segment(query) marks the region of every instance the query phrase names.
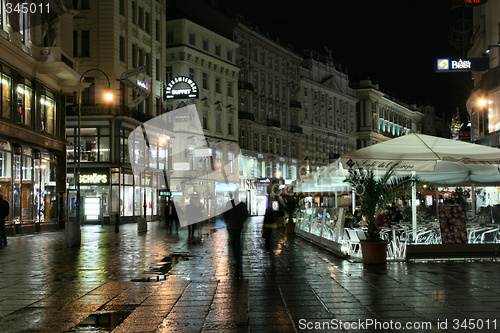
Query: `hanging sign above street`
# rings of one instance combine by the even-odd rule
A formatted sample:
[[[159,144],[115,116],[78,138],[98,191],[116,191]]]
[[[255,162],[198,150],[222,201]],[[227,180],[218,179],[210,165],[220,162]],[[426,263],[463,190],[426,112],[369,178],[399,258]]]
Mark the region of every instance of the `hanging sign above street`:
[[[489,58],[486,57],[482,58],[441,58],[437,59],[436,64],[436,72],[461,72],[480,71],[484,71],[489,69]]]
[[[135,68],[122,73],[119,79],[120,80],[136,75],[147,72],[146,71],[146,66],[142,66]]]
[[[140,96],[130,103],[129,103],[128,107],[130,108],[134,108],[136,107],[145,100],[146,100],[147,96],[141,95]]]
[[[149,96],[150,93],[151,92],[145,89],[128,79],[121,79],[120,81],[125,85],[131,88],[140,95],[147,97]]]
[[[166,85],[164,95],[164,99],[178,99],[195,98],[199,98],[199,91],[197,86],[195,82],[188,77],[180,76],[174,78]]]

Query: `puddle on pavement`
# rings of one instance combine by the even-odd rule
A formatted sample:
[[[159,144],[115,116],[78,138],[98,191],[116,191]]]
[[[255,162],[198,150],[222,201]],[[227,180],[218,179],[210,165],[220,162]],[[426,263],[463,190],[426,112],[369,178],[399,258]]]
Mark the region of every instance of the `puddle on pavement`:
[[[110,332],[121,324],[136,308],[119,311],[111,312],[101,312],[93,314],[86,318],[81,323],[65,333],[79,333]]]
[[[150,268],[142,274],[131,280],[134,282],[154,282],[158,281],[165,280],[168,275],[168,272],[180,262],[190,260],[189,252],[174,252],[173,254],[164,258],[154,266]]]

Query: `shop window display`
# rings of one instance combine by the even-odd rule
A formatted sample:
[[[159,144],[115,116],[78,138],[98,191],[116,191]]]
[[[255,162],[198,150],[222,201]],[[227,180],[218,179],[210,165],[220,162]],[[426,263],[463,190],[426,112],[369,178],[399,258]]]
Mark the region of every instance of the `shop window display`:
[[[0,93],[1,101],[1,109],[2,107],[1,113],[2,117],[6,118],[10,118],[11,106],[11,78],[8,76],[2,73],[0,73],[1,87]]]
[[[56,124],[56,108],[54,98],[54,94],[50,92],[46,91],[43,92],[40,100],[41,108],[41,130],[51,134],[55,134]]]
[[[81,162],[110,162],[110,145],[109,128],[81,128]],[[77,154],[75,142],[78,140],[78,130],[73,128],[67,128],[67,139],[68,143],[67,150],[67,158],[69,163],[76,162],[76,158]]]
[[[29,148],[23,147],[22,164],[22,176],[21,195],[22,199],[21,204],[21,220],[33,220],[33,209],[32,209],[34,201],[33,180],[33,163],[32,150]]]
[[[32,89],[29,85],[29,80],[24,83],[18,84],[16,92],[17,96],[17,120],[19,124],[31,125],[32,96],[33,97],[32,93]]]

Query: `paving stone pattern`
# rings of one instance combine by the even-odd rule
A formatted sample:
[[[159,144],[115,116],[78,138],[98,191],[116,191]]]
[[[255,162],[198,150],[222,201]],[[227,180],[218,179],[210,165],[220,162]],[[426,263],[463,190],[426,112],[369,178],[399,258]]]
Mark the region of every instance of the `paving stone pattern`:
[[[249,218],[244,234],[243,259],[241,265],[232,263],[227,246],[227,235],[222,221],[205,225],[202,236],[187,238],[187,229],[171,236],[161,222],[150,222],[146,233],[138,233],[136,224],[122,225],[118,234],[112,226],[83,226],[82,231],[82,246],[78,248],[65,248],[63,231],[11,237],[8,246],[0,248],[0,332],[167,332],[400,332],[395,323],[417,325],[428,322],[431,326],[407,331],[414,332],[467,332],[500,331],[500,285],[499,262],[495,260],[408,262],[391,262],[384,266],[368,266],[340,259],[328,252],[296,236],[276,235],[274,252],[266,253],[261,236],[262,217]],[[471,329],[471,324],[482,324],[482,329]],[[169,261],[178,261],[172,269]]]

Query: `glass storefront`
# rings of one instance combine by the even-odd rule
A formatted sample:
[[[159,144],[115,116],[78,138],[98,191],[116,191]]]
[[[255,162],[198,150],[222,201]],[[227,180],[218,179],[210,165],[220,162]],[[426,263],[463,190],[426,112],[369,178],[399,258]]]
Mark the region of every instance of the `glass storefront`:
[[[14,145],[6,141],[0,141],[0,191],[11,204],[11,215],[8,219],[15,223],[28,222],[32,221],[39,222],[56,221],[57,215],[56,181],[55,178],[57,164],[53,155],[48,153],[36,151],[36,155],[33,149],[25,146]]]
[[[110,127],[96,127],[88,128],[86,127],[81,129],[81,163],[92,162],[110,162]],[[67,155],[68,163],[74,163],[77,155],[76,146],[75,144],[78,140],[78,128],[67,128],[67,138],[68,142],[67,151]]]

